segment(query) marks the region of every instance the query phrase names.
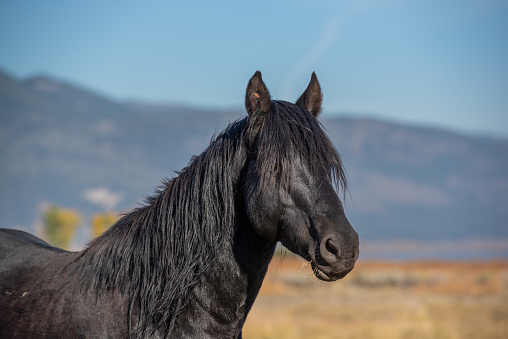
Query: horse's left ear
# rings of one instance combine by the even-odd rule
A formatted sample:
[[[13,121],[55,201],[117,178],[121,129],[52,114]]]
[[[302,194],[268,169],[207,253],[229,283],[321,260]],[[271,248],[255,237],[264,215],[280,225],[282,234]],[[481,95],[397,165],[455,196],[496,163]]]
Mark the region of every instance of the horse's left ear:
[[[304,92],[296,102],[296,106],[297,105],[305,109],[310,112],[313,116],[317,117],[321,112],[322,100],[322,95],[321,88],[316,76],[315,72],[313,72],[311,78],[310,82],[307,88]]]

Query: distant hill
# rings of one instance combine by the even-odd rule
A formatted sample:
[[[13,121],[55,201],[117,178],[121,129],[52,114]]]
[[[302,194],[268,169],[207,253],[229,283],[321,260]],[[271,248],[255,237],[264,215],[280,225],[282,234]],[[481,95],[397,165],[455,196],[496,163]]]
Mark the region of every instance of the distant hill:
[[[222,131],[229,121],[243,117],[242,110],[218,111],[168,105],[151,105],[147,103],[117,102],[94,92],[47,77],[37,77],[20,81],[0,71],[0,225],[33,231],[41,205],[48,202],[78,209],[88,217],[93,213],[110,207],[118,211],[132,209],[155,189],[164,177],[169,177],[186,165],[193,154],[197,154],[206,148],[213,134]],[[385,241],[402,240],[426,241],[468,239],[508,239],[508,139],[466,135],[438,129],[409,126],[378,120],[328,116],[322,118],[323,125],[341,153],[350,181],[346,210],[350,220],[360,234],[361,239]]]

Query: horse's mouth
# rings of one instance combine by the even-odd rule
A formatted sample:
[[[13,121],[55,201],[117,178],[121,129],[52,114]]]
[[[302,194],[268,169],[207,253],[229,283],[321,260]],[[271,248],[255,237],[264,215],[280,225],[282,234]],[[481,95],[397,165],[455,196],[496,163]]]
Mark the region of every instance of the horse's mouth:
[[[336,281],[345,277],[354,267],[354,261],[350,262],[343,262],[336,267],[333,267],[327,264],[320,258],[319,254],[313,255],[308,254],[302,257],[308,261],[311,265],[313,273],[318,279],[323,281],[330,282]]]
[[[330,266],[324,266],[316,264],[314,261],[311,261],[311,266],[315,276],[322,281],[331,282],[344,278],[354,267],[337,270],[333,270]]]

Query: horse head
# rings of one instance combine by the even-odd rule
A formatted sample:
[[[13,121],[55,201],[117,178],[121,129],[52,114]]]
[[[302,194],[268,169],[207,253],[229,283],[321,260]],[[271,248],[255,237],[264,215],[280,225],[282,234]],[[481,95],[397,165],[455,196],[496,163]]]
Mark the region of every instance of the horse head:
[[[246,136],[248,153],[243,196],[249,221],[257,234],[271,242],[279,241],[287,248],[310,262],[317,278],[326,281],[333,281],[342,278],[352,270],[359,254],[359,244],[358,235],[346,218],[343,206],[337,193],[340,187],[347,189],[346,179],[339,154],[323,130],[317,118],[321,110],[322,95],[319,83],[314,73],[307,88],[295,104],[282,101],[272,101],[269,92],[262,79],[260,72],[256,72],[249,82],[246,93],[245,103],[248,114]]]

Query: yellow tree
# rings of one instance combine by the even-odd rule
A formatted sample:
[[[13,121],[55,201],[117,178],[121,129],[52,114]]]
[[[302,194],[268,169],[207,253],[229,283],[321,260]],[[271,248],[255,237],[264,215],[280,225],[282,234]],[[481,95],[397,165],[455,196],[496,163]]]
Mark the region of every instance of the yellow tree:
[[[79,212],[73,209],[62,208],[57,206],[52,206],[45,212],[43,221],[44,227],[44,237],[48,242],[57,247],[68,249],[76,233],[77,228],[82,224],[82,217]]]
[[[94,238],[102,234],[103,233],[118,220],[118,216],[113,212],[105,212],[101,213],[98,213],[93,215],[91,220],[92,228],[92,237]]]

